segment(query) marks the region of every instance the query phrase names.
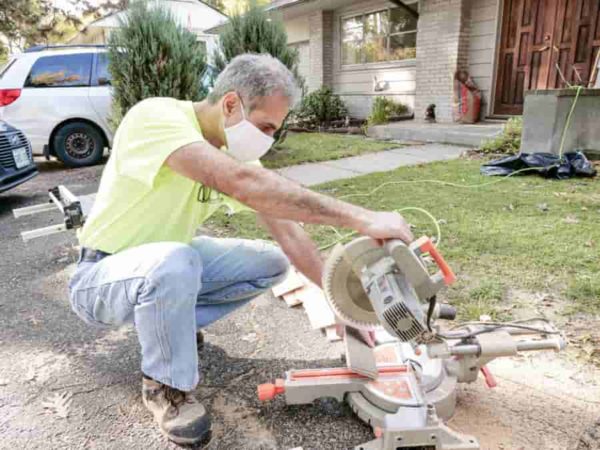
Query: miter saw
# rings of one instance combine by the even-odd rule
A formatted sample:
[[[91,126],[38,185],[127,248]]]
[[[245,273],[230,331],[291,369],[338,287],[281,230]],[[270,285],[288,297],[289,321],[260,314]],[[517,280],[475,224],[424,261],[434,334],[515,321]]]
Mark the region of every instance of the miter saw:
[[[387,242],[383,245],[367,237],[361,237],[347,244],[335,247],[324,266],[323,289],[344,334],[346,367],[288,371],[284,379],[258,386],[259,400],[267,401],[282,393],[287,404],[308,404],[319,398],[326,397],[348,402],[356,414],[373,428],[375,439],[354,448],[358,450],[475,450],[480,448],[476,438],[454,431],[444,424],[455,412],[457,382],[474,382],[481,371],[489,388],[497,384],[485,364],[495,358],[515,355],[523,351],[564,349],[566,342],[560,332],[542,318],[509,323],[471,322],[445,330],[434,322],[438,319],[454,320],[456,312],[452,306],[436,303],[436,293],[456,280],[454,274],[430,239],[424,237],[408,245],[396,240]],[[432,266],[438,271],[430,273]]]

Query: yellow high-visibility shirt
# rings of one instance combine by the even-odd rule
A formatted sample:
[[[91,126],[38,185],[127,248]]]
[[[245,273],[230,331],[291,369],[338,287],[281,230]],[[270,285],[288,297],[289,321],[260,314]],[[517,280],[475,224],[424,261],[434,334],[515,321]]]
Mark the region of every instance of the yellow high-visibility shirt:
[[[90,214],[79,234],[79,241],[82,246],[110,253],[116,253],[125,249],[147,243],[168,241],[190,243],[199,226],[221,207],[226,206],[232,212],[251,209],[234,200],[177,173],[164,164],[169,155],[183,146],[204,140],[192,103],[169,98],[151,98],[138,103],[126,114],[115,135],[111,155],[103,172],[98,192]]]

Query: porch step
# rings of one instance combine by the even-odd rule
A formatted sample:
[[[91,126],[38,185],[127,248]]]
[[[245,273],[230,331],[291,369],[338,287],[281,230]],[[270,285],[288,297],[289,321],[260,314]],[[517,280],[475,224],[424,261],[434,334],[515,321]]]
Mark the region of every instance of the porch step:
[[[495,137],[501,134],[504,123],[499,121],[489,122],[484,122],[472,125],[454,124],[432,124],[421,122],[417,122],[413,120],[392,123],[384,125],[373,126],[369,128],[367,133],[369,137],[380,139],[386,139],[404,141],[417,141],[461,145],[475,148],[481,146],[484,141]]]

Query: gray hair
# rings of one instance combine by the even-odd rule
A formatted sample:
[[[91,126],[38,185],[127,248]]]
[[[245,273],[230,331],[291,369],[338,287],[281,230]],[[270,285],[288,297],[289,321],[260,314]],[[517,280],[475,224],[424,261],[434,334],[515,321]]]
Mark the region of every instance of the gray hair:
[[[245,106],[251,110],[256,106],[256,100],[260,97],[265,97],[277,93],[288,98],[290,106],[294,106],[298,92],[298,85],[292,72],[279,60],[268,54],[242,54],[233,58],[217,78],[213,89],[208,97],[210,103],[215,104],[226,94],[233,91],[238,93],[247,102]]]

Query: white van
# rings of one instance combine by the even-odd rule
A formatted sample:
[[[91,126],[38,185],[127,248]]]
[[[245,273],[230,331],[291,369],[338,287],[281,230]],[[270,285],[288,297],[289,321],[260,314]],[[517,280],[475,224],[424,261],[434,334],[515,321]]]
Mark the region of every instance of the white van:
[[[105,46],[83,46],[53,46],[35,47],[12,57],[0,73],[0,120],[4,120],[23,131],[30,140],[34,154],[57,157],[66,164],[74,167],[92,165],[100,161],[106,148],[112,145],[112,133],[108,122],[111,106],[111,79],[108,69],[108,60]]]

